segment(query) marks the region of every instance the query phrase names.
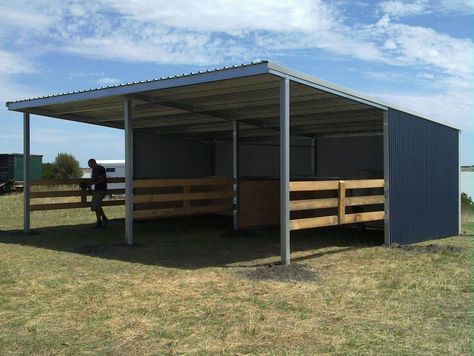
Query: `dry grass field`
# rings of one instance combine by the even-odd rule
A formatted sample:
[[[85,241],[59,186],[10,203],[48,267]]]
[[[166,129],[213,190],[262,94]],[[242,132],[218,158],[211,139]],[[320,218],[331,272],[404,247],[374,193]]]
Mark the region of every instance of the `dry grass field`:
[[[33,232],[28,235],[21,234],[21,195],[0,196],[0,354],[71,354],[143,355],[150,354],[248,354],[294,355],[335,354],[471,355],[472,308],[472,236],[459,236],[401,248],[383,247],[383,234],[373,231],[359,233],[345,229],[318,229],[292,234],[292,268],[277,266],[279,247],[278,230],[269,229],[235,233],[230,230],[231,222],[228,218],[200,217],[137,223],[135,227],[135,247],[123,246],[123,207],[106,209],[115,220],[105,229],[91,230],[94,214],[84,209],[32,213]]]

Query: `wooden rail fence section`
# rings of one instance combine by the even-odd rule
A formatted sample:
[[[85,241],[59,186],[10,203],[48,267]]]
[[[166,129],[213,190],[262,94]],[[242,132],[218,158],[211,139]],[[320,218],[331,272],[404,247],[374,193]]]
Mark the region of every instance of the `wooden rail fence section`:
[[[134,218],[140,220],[164,217],[181,216],[208,213],[231,213],[233,209],[233,199],[235,195],[233,188],[234,180],[230,178],[193,178],[189,179],[144,179],[134,180],[134,192],[133,196],[134,212]],[[30,192],[30,211],[82,208],[88,208],[91,204],[87,197],[93,194],[87,190],[80,190],[78,186],[81,182],[87,181],[87,179],[72,179],[58,180],[53,179],[49,180],[40,180],[32,181],[29,185],[39,187],[47,187],[47,190],[35,191]],[[79,198],[73,202],[50,202],[38,201],[38,199],[53,198],[71,198]],[[111,206],[124,205],[126,201],[122,198],[103,201],[103,206]],[[109,189],[108,194],[121,195],[125,194],[125,189]],[[123,183],[125,178],[108,178],[108,183]],[[77,189],[72,189],[73,185]]]
[[[134,218],[139,220],[210,213],[231,213],[233,208],[233,199],[235,195],[233,188],[234,180],[230,178],[192,178],[188,179],[142,179],[134,180],[134,192],[133,196],[134,212]],[[355,212],[347,213],[347,208],[384,204],[384,195],[354,195],[354,191],[362,189],[371,190],[384,187],[384,179],[367,179],[369,180],[325,181],[306,181],[290,182],[290,192],[303,192],[334,191],[336,197],[326,198],[290,200],[290,212],[323,209],[335,209],[336,213],[326,216],[290,219],[290,229],[295,230],[354,223],[383,220],[385,216],[383,211]],[[30,186],[47,186],[48,190],[30,192],[31,201],[30,206],[31,211],[82,208],[90,207],[91,203],[87,197],[93,194],[87,190],[80,190],[78,185],[88,179],[69,179],[65,180],[42,180],[32,181]],[[79,198],[76,202],[38,202],[38,199],[53,198],[70,198]],[[124,205],[124,198],[104,200],[103,206],[111,206]],[[109,194],[121,195],[125,194],[125,189],[109,189]],[[123,183],[125,178],[109,178],[108,183]],[[75,190],[71,189],[71,185],[76,186]]]
[[[233,188],[234,180],[230,178],[199,178],[197,179],[147,179],[134,181],[134,194],[133,198],[134,206],[134,218],[138,220],[191,215],[210,213],[231,213],[233,209],[233,198],[235,195]]]
[[[337,208],[337,215],[322,216],[290,220],[290,230],[296,230],[363,222],[382,220],[386,217],[384,211],[377,211],[350,213],[345,212],[348,207],[384,204],[384,195],[373,195],[355,196],[347,193],[349,192],[353,194],[355,190],[380,188],[384,187],[384,179],[369,179],[365,180],[313,181],[290,182],[290,192],[302,192],[333,191],[337,192],[337,197],[331,198],[290,200],[290,211],[297,211],[318,209]]]
[[[35,187],[48,187],[48,189],[43,191],[30,191],[30,210],[32,211],[51,210],[80,208],[86,208],[91,206],[91,202],[86,199],[93,194],[88,190],[79,190],[79,183],[88,181],[88,179],[46,179],[44,180],[35,180],[31,181],[30,186]],[[37,199],[52,198],[70,198],[68,197],[78,198],[78,202],[54,202],[52,203],[38,202]],[[124,199],[115,199],[113,200],[107,200],[103,201],[103,206],[111,206],[124,205]],[[124,183],[124,178],[107,178],[108,183]],[[123,189],[109,189],[109,194],[124,194],[125,190]],[[76,187],[76,189],[72,189],[71,185]]]

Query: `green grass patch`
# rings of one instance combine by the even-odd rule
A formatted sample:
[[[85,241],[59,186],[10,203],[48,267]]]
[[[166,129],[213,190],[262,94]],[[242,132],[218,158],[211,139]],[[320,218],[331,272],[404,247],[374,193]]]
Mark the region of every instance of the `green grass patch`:
[[[88,210],[32,212],[34,232],[28,235],[21,234],[21,196],[0,197],[0,329],[0,349],[2,354],[266,354],[443,354],[458,355],[471,353],[472,308],[471,263],[472,245],[471,236],[460,236],[418,244],[412,249],[383,247],[383,234],[372,231],[361,233],[346,229],[315,229],[292,234],[292,257],[298,268],[290,271],[272,270],[272,273],[314,272],[319,277],[312,280],[256,278],[244,277],[260,269],[274,268],[273,263],[279,260],[279,236],[277,228],[233,233],[231,219],[212,217],[162,220],[135,224],[135,247],[123,246],[123,208],[105,208],[115,219],[106,229],[90,230],[95,218]]]

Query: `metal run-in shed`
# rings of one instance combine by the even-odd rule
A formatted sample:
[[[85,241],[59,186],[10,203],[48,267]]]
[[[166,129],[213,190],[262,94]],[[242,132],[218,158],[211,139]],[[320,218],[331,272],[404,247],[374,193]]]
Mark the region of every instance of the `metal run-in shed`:
[[[265,61],[254,63],[108,87],[18,101],[6,103],[9,110],[24,112],[24,154],[29,156],[30,114],[124,129],[126,166],[125,183],[125,236],[128,243],[133,243],[133,219],[139,219],[205,213],[233,213],[235,229],[257,226],[279,224],[281,231],[281,258],[284,263],[290,262],[290,231],[300,229],[354,223],[380,224],[384,231],[386,244],[405,244],[454,235],[459,233],[459,173],[458,130],[425,117],[293,70]],[[25,206],[24,229],[28,232],[30,211],[42,208],[29,203],[33,197],[28,187],[25,191]],[[31,186],[26,168],[25,187]]]

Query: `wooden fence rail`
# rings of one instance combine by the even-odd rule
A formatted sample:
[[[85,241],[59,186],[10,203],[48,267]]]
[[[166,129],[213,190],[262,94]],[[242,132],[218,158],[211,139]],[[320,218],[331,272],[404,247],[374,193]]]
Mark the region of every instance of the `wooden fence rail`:
[[[229,178],[192,178],[190,179],[138,179],[133,182],[134,189],[133,199],[135,219],[150,219],[162,217],[180,216],[207,213],[231,213],[233,208],[233,199],[235,195],[233,188],[234,180]],[[31,186],[38,187],[46,186],[49,190],[34,191],[30,192],[30,211],[84,208],[90,207],[91,203],[87,198],[93,194],[88,190],[80,190],[78,186],[82,182],[88,181],[88,179],[64,179],[60,180],[49,179],[31,181]],[[125,205],[124,199],[103,200],[103,206]],[[51,202],[46,198],[81,198],[73,202]],[[125,195],[125,189],[109,189],[108,193],[112,195]],[[108,183],[123,183],[125,178],[107,178]],[[78,189],[74,190],[70,187],[74,186]]]
[[[90,207],[91,203],[87,198],[93,194],[90,190],[83,190],[79,189],[79,183],[89,181],[89,179],[56,179],[34,180],[30,184],[32,187],[48,187],[48,190],[40,191],[30,191],[30,210],[33,211],[56,210],[63,209],[86,208]],[[46,202],[38,201],[38,199],[53,198],[71,198],[81,198],[74,202]],[[124,205],[124,199],[103,200],[103,206],[113,206]],[[123,189],[109,189],[108,192],[111,195],[123,195],[126,191]],[[124,183],[124,178],[107,178],[108,183]],[[71,189],[72,185],[76,187],[76,190]]]
[[[195,179],[156,179],[134,180],[134,194],[133,198],[134,206],[134,218],[139,220],[166,217],[191,215],[209,213],[231,213],[233,209],[233,199],[235,195],[233,188],[234,180],[227,178],[199,178]]]
[[[234,180],[230,178],[192,178],[190,179],[138,179],[133,182],[133,191],[134,219],[151,219],[165,217],[182,216],[209,213],[228,214],[232,212],[235,193],[233,189]],[[384,204],[384,195],[379,194],[384,185],[384,179],[370,179],[366,180],[328,181],[304,181],[290,182],[290,193],[311,195],[311,192],[332,191],[332,197],[316,198],[292,198],[290,202],[290,212],[311,213],[320,209],[331,209],[335,212],[328,215],[299,218],[291,218],[290,223],[290,229],[295,230],[337,225],[381,220],[385,219],[384,210],[370,211],[362,211],[361,206],[374,206]],[[90,207],[91,202],[87,200],[92,193],[87,190],[80,190],[78,185],[88,179],[70,179],[68,180],[40,180],[31,182],[31,186],[50,186],[49,190],[31,192],[30,211],[82,208]],[[66,202],[37,201],[47,198],[79,198],[78,201]],[[102,202],[104,206],[124,205],[124,199],[113,199]],[[109,189],[109,194],[121,195],[125,194],[125,189]],[[108,183],[123,183],[125,178],[109,178]],[[361,190],[370,190],[362,195],[354,193]],[[359,211],[347,212],[350,210],[359,209]],[[71,189],[71,185],[76,186],[75,190]]]
[[[290,192],[308,192],[333,191],[337,197],[332,198],[306,199],[290,200],[290,211],[302,211],[307,210],[337,208],[337,212],[331,215],[294,219],[290,219],[290,229],[295,230],[363,222],[382,220],[386,217],[383,210],[364,212],[346,213],[347,207],[374,205],[384,204],[385,200],[384,195],[375,194],[360,196],[353,196],[354,190],[369,189],[371,194],[375,190],[379,190],[384,187],[384,179],[366,179],[368,180],[312,181],[290,182]]]

